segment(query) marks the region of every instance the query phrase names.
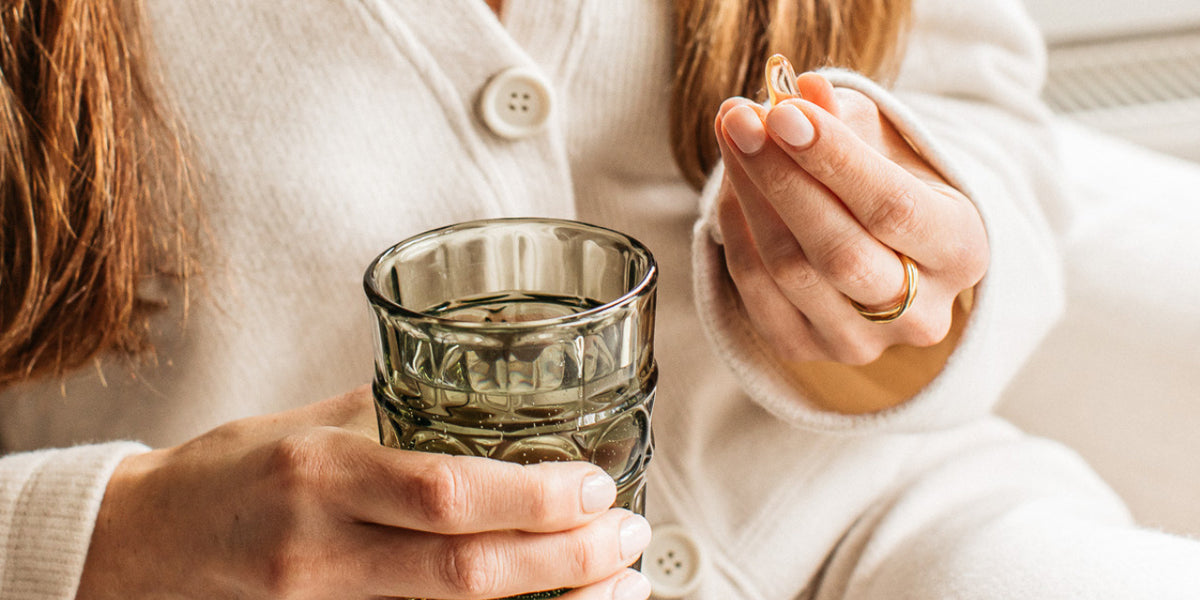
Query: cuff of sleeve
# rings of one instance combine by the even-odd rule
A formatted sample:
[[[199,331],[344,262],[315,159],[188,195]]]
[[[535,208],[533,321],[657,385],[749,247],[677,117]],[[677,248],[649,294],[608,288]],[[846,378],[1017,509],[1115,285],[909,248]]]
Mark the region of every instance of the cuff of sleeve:
[[[726,270],[715,208],[723,168],[719,165],[701,194],[701,217],[694,228],[693,265],[696,303],[711,342],[737,375],[745,392],[777,417],[798,427],[830,432],[919,432],[954,426],[989,413],[1007,383],[1057,318],[1062,306],[1061,277],[1056,263],[1046,258],[1053,252],[1047,233],[1016,208],[1006,185],[984,165],[973,165],[967,157],[952,156],[938,145],[905,105],[870,79],[849,71],[831,69],[822,72],[834,86],[852,88],[870,97],[918,153],[976,205],[986,226],[992,257],[988,274],[976,288],[974,305],[961,340],[941,373],[927,387],[903,404],[877,413],[850,415],[824,410],[807,398],[802,388],[770,352],[751,326]]]
[[[96,519],[109,479],[119,462],[128,456],[150,450],[145,445],[131,442],[115,442],[105,444],[39,451],[10,455],[0,459],[0,533],[4,542],[0,563],[0,597],[27,600],[68,600],[75,597]]]

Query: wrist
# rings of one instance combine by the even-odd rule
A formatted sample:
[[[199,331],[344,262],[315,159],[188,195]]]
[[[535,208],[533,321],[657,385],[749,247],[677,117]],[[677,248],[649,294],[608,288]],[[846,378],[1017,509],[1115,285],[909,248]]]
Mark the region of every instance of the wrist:
[[[163,523],[156,522],[151,491],[153,480],[165,461],[166,450],[154,450],[149,452],[128,456],[119,463],[109,479],[96,520],[79,586],[76,595],[77,600],[101,600],[138,597],[146,594],[164,581],[164,555],[154,543],[163,536]]]

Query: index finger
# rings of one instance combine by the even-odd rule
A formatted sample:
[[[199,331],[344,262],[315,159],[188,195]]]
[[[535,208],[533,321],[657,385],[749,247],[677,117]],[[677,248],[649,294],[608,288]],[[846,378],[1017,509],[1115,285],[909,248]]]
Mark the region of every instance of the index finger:
[[[548,532],[572,529],[595,519],[612,506],[616,496],[616,485],[600,467],[584,462],[552,462],[524,465],[471,456],[455,456],[387,448],[355,436],[359,440],[346,449],[338,495],[347,514],[361,521],[442,534],[457,534],[512,529],[534,532]]]
[[[766,119],[768,131],[782,149],[802,168],[837,196],[869,233],[885,244],[925,265],[937,267],[943,262],[943,250],[948,244],[953,246],[968,245],[978,238],[971,203],[932,191],[929,185],[865,142],[843,122],[815,104],[802,100],[789,100],[771,109]],[[792,132],[808,132],[807,137],[797,136]]]

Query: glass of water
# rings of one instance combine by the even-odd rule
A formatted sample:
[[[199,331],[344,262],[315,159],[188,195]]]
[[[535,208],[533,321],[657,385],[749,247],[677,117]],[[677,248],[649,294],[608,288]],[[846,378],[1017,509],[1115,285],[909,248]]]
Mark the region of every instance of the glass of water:
[[[603,467],[618,484],[617,505],[641,513],[644,505],[644,471],[652,455],[651,414],[658,371],[652,350],[657,266],[650,252],[638,241],[615,231],[573,221],[542,219],[497,219],[462,223],[420,234],[389,248],[371,263],[364,276],[364,287],[376,320],[375,378],[373,387],[382,444],[395,448],[486,457],[526,464],[545,461],[584,460]]]

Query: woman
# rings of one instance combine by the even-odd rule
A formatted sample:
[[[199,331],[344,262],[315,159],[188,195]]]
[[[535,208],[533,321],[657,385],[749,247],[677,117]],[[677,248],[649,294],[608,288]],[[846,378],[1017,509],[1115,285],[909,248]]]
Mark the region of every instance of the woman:
[[[657,348],[662,373],[647,518],[685,553],[673,575],[646,559],[657,595],[694,598],[897,597],[1168,596],[1188,583],[1180,566],[1198,555],[1192,544],[1131,529],[1120,503],[1068,451],[1026,438],[986,415],[1003,384],[1049,324],[1059,304],[1050,241],[1036,202],[1055,194],[1037,101],[1038,39],[1016,3],[919,2],[893,94],[848,70],[801,76],[795,98],[768,110],[728,96],[756,94],[765,57],[780,50],[808,69],[832,63],[882,77],[900,56],[906,3],[587,2],[369,0],[288,6],[227,0],[207,3],[148,2],[140,28],[153,43],[137,48],[132,13],[97,2],[9,6],[5,18],[5,379],[0,490],[5,597],[377,597],[486,598],[568,586],[571,598],[645,598],[647,579],[624,569],[650,542],[647,521],[611,506],[613,483],[591,465],[517,465],[388,450],[375,443],[369,393],[357,386],[369,378],[369,326],[358,280],[369,258],[398,239],[449,222],[503,215],[573,217],[624,230],[648,244],[662,265]],[[190,297],[178,279],[193,263],[134,253],[164,248],[166,258],[199,254],[204,287]],[[514,115],[479,111],[479,98],[514,93]],[[170,204],[195,183],[196,213]],[[198,230],[185,253],[171,252],[171,241]],[[132,361],[120,353],[148,342],[155,350]],[[175,139],[156,125],[176,120],[185,132]],[[193,164],[197,177],[176,176],[175,164]],[[75,366],[62,381],[34,377]],[[1160,571],[1128,570],[1130,556]],[[128,70],[154,65],[162,79]],[[182,163],[170,139],[187,140]],[[899,312],[888,324],[863,317]]]

